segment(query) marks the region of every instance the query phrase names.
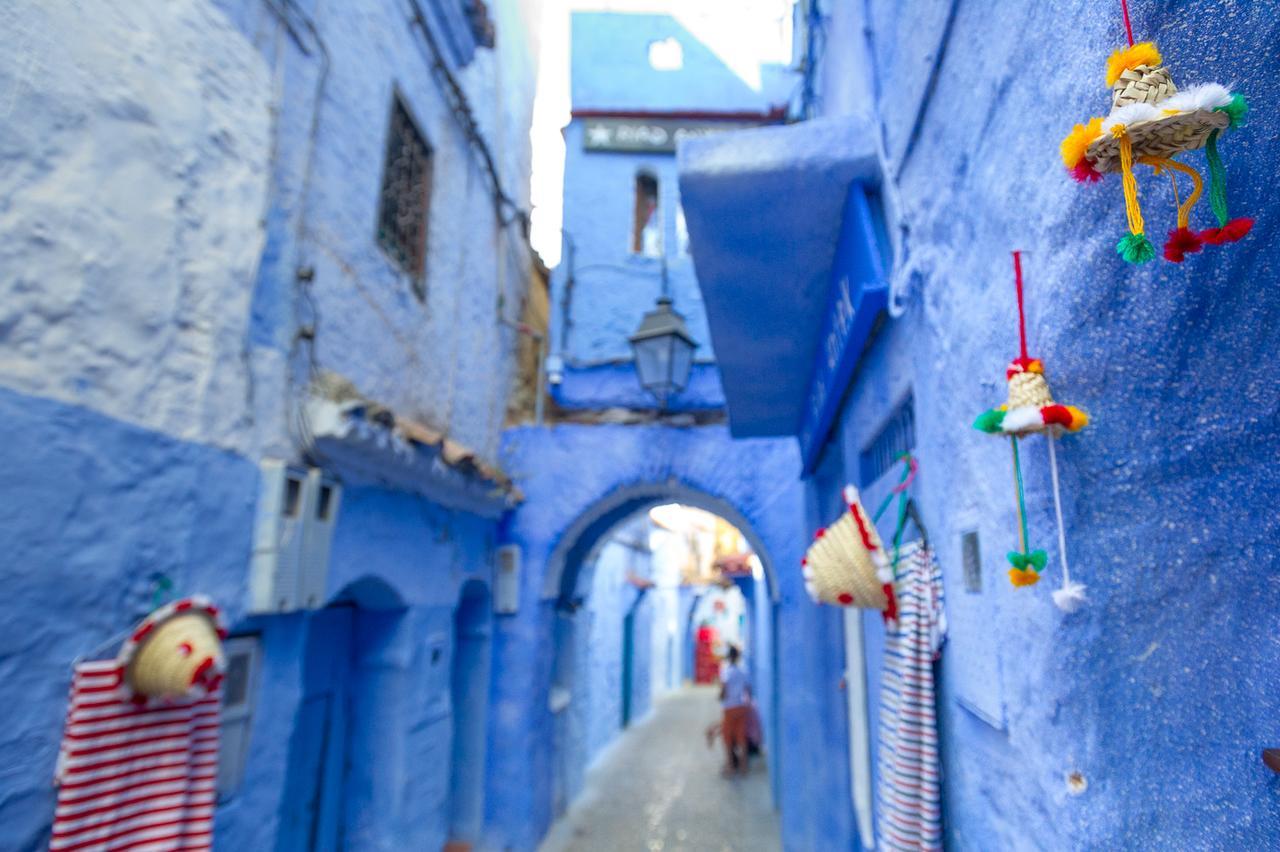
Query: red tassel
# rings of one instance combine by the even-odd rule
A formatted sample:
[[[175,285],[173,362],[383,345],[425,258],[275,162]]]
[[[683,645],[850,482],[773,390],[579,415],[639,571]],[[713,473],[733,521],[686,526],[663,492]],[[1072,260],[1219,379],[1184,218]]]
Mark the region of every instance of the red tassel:
[[[1240,240],[1249,233],[1254,223],[1254,218],[1242,217],[1231,220],[1224,226],[1220,228],[1211,228],[1200,232],[1199,237],[1206,244],[1219,245]]]
[[[1080,183],[1092,183],[1100,181],[1102,177],[1101,173],[1097,172],[1091,163],[1087,159],[1083,159],[1071,169],[1070,173],[1074,180]]]
[[[1201,238],[1187,228],[1178,228],[1169,232],[1168,240],[1164,247],[1164,258],[1172,262],[1181,263],[1187,254],[1198,252],[1202,249],[1203,245]]]
[[[1056,404],[1041,408],[1041,413],[1042,419],[1045,425],[1060,425],[1064,427],[1070,427],[1072,421],[1071,412],[1064,406]]]

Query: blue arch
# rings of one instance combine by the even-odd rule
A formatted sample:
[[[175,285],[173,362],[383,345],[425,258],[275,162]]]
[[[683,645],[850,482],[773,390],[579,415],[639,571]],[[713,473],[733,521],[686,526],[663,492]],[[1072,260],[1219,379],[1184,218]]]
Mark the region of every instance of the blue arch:
[[[611,530],[638,513],[665,503],[678,503],[699,508],[719,516],[739,529],[761,561],[771,599],[778,600],[779,590],[769,550],[749,520],[729,502],[678,481],[621,486],[601,499],[577,518],[565,529],[548,559],[543,588],[543,598],[570,599],[574,594],[583,566],[591,562]]]

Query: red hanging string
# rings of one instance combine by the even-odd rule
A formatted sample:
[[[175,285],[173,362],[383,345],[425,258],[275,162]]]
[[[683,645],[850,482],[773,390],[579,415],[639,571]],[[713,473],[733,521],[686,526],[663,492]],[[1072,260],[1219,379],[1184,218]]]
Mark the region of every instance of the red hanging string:
[[[1127,0],[1120,0],[1122,9],[1124,23],[1126,31],[1129,46],[1134,46],[1134,38],[1131,24]]]
[[[1020,338],[1021,358],[1024,360],[1028,359],[1028,351],[1026,334],[1023,291],[1023,278],[1020,260],[1021,251],[1012,251],[1014,263]]]

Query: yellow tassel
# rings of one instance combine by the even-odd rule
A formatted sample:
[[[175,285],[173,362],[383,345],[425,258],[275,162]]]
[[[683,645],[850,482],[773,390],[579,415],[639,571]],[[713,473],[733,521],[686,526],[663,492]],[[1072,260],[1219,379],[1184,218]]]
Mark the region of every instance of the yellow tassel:
[[[1126,213],[1130,232],[1135,235],[1144,235],[1145,227],[1138,199],[1137,183],[1133,171],[1132,143],[1125,126],[1120,123],[1112,127],[1112,134],[1118,141]]]
[[[1106,81],[1108,86],[1113,86],[1124,72],[1140,66],[1147,66],[1158,67],[1162,62],[1162,57],[1154,43],[1144,42],[1126,48],[1118,49],[1110,56],[1107,65]]]
[[[1071,415],[1071,424],[1066,428],[1070,432],[1075,432],[1089,424],[1089,420],[1088,415],[1076,406],[1067,405],[1065,407]]]
[[[1085,156],[1088,148],[1094,141],[1102,135],[1101,125],[1102,118],[1096,117],[1089,120],[1087,125],[1076,124],[1068,136],[1064,138],[1060,146],[1063,162],[1068,169],[1074,168]]]
[[[1138,161],[1151,166],[1158,172],[1165,168],[1185,174],[1192,180],[1193,190],[1187,200],[1179,205],[1177,216],[1177,227],[1182,228],[1189,228],[1189,216],[1191,211],[1202,196],[1204,186],[1203,179],[1195,169],[1185,164],[1169,158],[1143,157]]]

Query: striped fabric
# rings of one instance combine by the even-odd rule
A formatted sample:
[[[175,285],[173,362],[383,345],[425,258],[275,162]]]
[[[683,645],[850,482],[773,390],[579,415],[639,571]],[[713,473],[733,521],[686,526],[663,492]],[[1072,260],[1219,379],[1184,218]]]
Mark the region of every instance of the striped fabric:
[[[116,660],[79,663],[74,672],[69,709],[57,770],[58,794],[50,850],[127,850],[134,851],[211,849],[215,805],[221,685],[202,697],[144,704],[132,702],[124,681],[122,664]]]
[[[898,563],[896,584],[898,609],[897,630],[890,629],[886,639],[879,732],[879,785],[878,820],[883,848],[893,850],[942,850],[939,759],[932,664],[938,653],[945,628],[940,571],[931,551],[917,545]]]

